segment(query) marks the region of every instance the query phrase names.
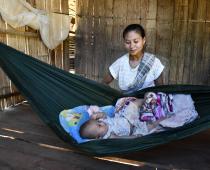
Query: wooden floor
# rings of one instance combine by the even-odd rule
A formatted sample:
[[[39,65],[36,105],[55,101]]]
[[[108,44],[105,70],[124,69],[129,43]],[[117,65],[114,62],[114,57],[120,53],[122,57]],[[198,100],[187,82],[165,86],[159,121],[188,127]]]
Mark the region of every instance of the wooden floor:
[[[71,170],[84,170],[101,169],[99,170],[108,169],[123,169],[136,169],[153,170],[175,169],[210,170],[210,130],[205,131],[197,135],[195,135],[186,139],[173,142],[148,150],[125,155],[120,155],[117,157],[90,157],[77,153],[71,149],[69,145],[65,143],[56,136],[51,129],[48,128],[40,119],[36,113],[32,111],[29,105],[25,103],[8,109],[3,112],[0,110],[0,170],[14,169],[41,170],[62,170],[66,169]]]

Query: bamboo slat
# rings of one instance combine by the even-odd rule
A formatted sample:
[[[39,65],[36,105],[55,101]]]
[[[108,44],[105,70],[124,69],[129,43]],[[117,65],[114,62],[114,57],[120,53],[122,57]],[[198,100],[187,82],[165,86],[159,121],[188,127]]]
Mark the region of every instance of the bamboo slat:
[[[97,2],[92,0],[77,0],[77,10],[78,30],[77,39],[79,43],[77,43],[75,64],[77,67],[76,72],[83,75],[97,77],[99,81],[103,78],[103,72],[107,72],[109,65],[121,55],[125,52],[122,43],[122,32],[126,25],[133,23],[138,23],[142,24],[146,31],[147,47],[147,51],[158,55],[166,59],[167,63],[166,67],[169,72],[164,76],[165,80],[171,84],[181,83],[188,84],[209,84],[210,66],[209,58],[210,54],[209,49],[210,44],[209,33],[210,13],[208,12],[210,9],[210,2],[207,0],[137,0],[98,0]],[[94,37],[94,46],[86,46],[89,42],[90,30]],[[100,60],[104,62],[102,69],[97,66],[97,61],[101,61]],[[103,44],[103,48],[99,51],[100,46],[99,43]],[[104,25],[104,30],[100,27]],[[101,54],[106,57],[101,58]],[[86,23],[93,23],[89,25]]]
[[[36,30],[34,30],[26,26],[26,27],[17,28],[15,29],[11,27],[7,24],[0,18],[0,42],[3,42],[23,52],[41,60],[48,63],[52,63],[52,61],[50,55],[50,50],[48,50],[41,40],[39,35]],[[4,87],[8,89],[6,92],[1,90],[0,93],[1,97],[0,102],[0,109],[4,108],[11,105],[15,104],[23,100],[22,96],[16,95],[17,91],[14,86],[5,74],[0,69],[0,89]],[[41,10],[45,10],[48,12],[55,12],[68,14],[69,7],[68,6],[68,1],[66,0],[45,0],[41,1],[37,0],[27,0],[27,2],[31,4],[33,7]],[[55,61],[54,62],[56,66],[63,69],[64,66],[63,61],[64,61],[63,56],[63,46],[61,45],[56,49],[55,56]],[[75,1],[75,0],[71,0],[74,1],[70,4],[74,5]],[[68,56],[65,57],[68,58]]]

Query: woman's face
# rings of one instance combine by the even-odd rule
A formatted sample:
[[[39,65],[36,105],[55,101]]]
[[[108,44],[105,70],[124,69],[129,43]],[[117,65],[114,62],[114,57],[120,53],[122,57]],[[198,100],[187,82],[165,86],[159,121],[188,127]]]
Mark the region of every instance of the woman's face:
[[[145,41],[145,36],[143,39],[142,36],[140,34],[134,31],[131,31],[127,33],[124,39],[124,45],[126,49],[131,56],[134,56],[138,54],[143,52],[144,45],[146,40]]]

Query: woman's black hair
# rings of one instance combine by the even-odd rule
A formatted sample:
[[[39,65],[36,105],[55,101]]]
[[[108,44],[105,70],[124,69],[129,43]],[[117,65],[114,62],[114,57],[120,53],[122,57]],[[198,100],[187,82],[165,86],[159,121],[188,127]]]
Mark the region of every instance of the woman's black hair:
[[[143,27],[139,24],[132,24],[128,25],[125,29],[124,28],[123,35],[124,40],[126,35],[128,32],[134,31],[140,34],[143,39],[145,36],[145,31]]]

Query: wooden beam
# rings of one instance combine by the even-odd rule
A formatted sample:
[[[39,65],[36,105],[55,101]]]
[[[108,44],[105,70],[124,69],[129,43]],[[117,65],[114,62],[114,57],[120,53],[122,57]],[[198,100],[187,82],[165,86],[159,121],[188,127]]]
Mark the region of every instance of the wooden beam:
[[[11,93],[0,95],[0,99],[5,99],[11,97],[20,95],[20,92],[13,92]]]
[[[26,32],[14,30],[9,30],[0,28],[0,34],[6,34],[17,35],[22,36],[33,37],[37,37],[40,35],[38,33],[30,32]]]
[[[0,28],[0,34],[6,34],[17,35],[31,37],[38,37],[39,35],[39,33],[30,32],[26,32],[14,30],[8,30]],[[69,31],[69,33],[75,34],[75,32],[73,31]]]

